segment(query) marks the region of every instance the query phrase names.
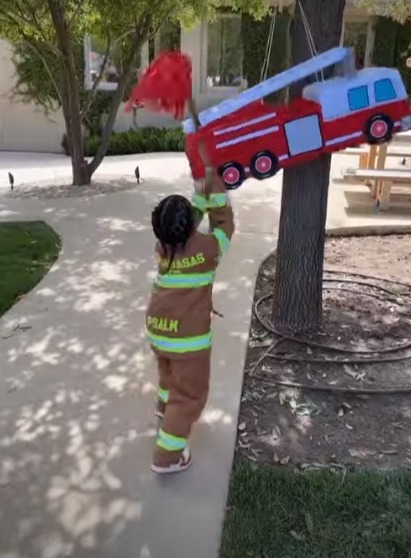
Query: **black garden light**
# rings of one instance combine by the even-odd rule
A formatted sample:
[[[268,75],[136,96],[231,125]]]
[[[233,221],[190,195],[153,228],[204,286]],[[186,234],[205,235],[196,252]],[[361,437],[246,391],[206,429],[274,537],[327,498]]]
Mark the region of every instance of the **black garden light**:
[[[136,166],[135,171],[135,176],[138,184],[140,184],[140,175],[139,166]]]

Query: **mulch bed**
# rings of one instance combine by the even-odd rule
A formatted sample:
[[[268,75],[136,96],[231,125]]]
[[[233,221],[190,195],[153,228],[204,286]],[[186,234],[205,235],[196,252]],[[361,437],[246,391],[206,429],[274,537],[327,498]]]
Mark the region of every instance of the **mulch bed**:
[[[24,184],[16,186],[13,191],[8,190],[0,193],[3,197],[18,199],[25,199],[29,198],[40,199],[51,199],[72,198],[85,197],[131,191],[137,189],[138,185],[135,179],[125,178],[100,177],[98,180],[94,180],[91,185],[81,186],[73,186],[70,178],[63,182],[59,181],[56,185],[55,181],[49,180],[33,183]]]
[[[288,340],[271,349],[271,353],[289,360],[277,360],[263,356],[278,337],[261,324],[270,320],[271,298],[263,299],[257,307],[260,320],[254,311],[250,336],[239,424],[237,452],[252,461],[295,466],[304,469],[331,467],[345,469],[367,466],[382,468],[411,467],[411,349],[401,348],[411,342],[411,237],[407,235],[394,236],[328,239],[326,246],[325,269],[333,272],[324,274],[324,321],[322,331],[307,338],[310,343],[304,344]],[[256,287],[254,304],[272,291],[276,255],[272,255],[261,267]],[[365,391],[407,389],[410,393],[390,395],[385,394],[351,393],[353,389]],[[317,387],[328,391],[316,391],[279,386],[275,382],[282,382]],[[349,349],[351,352],[331,351],[316,345]],[[392,282],[355,276],[356,273],[388,279]],[[364,363],[364,358],[380,362]],[[382,362],[392,358],[400,359],[394,362]],[[346,362],[351,359],[361,363]]]

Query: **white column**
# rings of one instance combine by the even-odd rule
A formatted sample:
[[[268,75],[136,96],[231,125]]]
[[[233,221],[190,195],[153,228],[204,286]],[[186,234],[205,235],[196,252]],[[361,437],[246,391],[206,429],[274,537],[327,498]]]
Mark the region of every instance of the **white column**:
[[[89,35],[86,35],[83,42],[84,67],[84,85],[86,90],[92,89],[91,68],[90,64],[91,48],[91,39]]]
[[[148,44],[146,41],[141,48],[141,74],[145,71],[149,64],[149,51]]]
[[[374,18],[371,18],[368,24],[367,37],[365,56],[364,65],[369,67],[372,63],[373,54],[374,50],[375,34],[375,23],[376,23]]]
[[[202,51],[202,25],[199,25],[190,31],[182,29],[181,34],[181,48],[182,52],[187,54],[190,56],[192,63],[192,73],[193,95],[194,99],[200,96],[202,89],[202,64],[204,57]],[[207,53],[205,53],[206,58]]]

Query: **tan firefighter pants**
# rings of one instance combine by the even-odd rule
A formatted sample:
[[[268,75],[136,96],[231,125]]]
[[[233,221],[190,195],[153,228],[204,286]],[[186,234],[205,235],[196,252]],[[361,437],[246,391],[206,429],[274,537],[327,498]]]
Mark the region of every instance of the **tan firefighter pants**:
[[[186,447],[192,426],[200,417],[205,405],[208,396],[210,372],[210,352],[208,351],[200,355],[193,355],[193,359],[168,359],[162,356],[157,356],[159,373],[159,401],[163,403],[164,415],[159,431],[154,458],[154,464],[158,466],[166,466],[178,461],[184,448]]]

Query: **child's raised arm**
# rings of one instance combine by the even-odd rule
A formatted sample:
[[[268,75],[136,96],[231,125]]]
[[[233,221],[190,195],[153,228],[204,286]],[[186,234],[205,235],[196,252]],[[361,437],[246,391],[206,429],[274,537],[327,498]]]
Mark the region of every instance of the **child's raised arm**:
[[[229,202],[229,198],[225,188],[224,182],[215,169],[212,169],[211,180],[211,188],[208,196],[203,192],[196,192],[193,197],[192,203],[195,208],[204,215],[207,211],[209,218],[211,234],[215,237],[218,243],[220,257],[228,248],[235,229],[233,211]]]

